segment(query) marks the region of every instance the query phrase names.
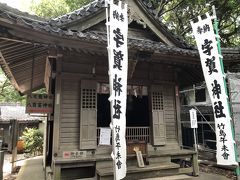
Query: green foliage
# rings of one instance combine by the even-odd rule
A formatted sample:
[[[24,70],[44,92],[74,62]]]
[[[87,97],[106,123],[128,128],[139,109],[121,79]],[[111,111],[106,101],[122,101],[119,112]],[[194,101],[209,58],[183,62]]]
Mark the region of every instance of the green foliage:
[[[0,69],[0,104],[1,102],[4,103],[8,102],[10,103],[14,102],[16,103],[20,103],[21,105],[25,105],[26,103],[26,96],[21,96],[18,91],[16,91],[9,80],[5,75],[1,68]],[[34,92],[35,93],[42,94],[46,94],[46,90],[45,87]]]
[[[80,8],[85,5],[93,1],[94,0],[65,0],[66,3],[70,9],[70,11],[73,11]]]
[[[35,91],[32,93],[41,94],[47,94],[46,89],[47,88],[42,88],[40,89]]]
[[[42,0],[39,2],[35,0],[32,0],[31,10],[36,13],[36,15],[47,18],[51,18],[59,16],[65,14],[74,10],[78,9],[84,5],[88,4],[90,2],[94,0],[57,0],[51,1],[53,0]]]
[[[36,153],[42,153],[43,149],[43,134],[39,129],[33,128],[25,128],[22,138],[23,138],[25,147],[25,151],[30,153],[36,155]]]
[[[230,46],[239,46],[240,44],[240,4],[238,0],[214,0],[210,1],[202,0],[164,0],[160,1],[154,0],[150,0],[153,4],[157,10],[157,16],[160,17],[170,30],[179,35],[183,37],[187,42],[191,44],[194,42],[192,38],[191,32],[192,30],[190,24],[190,20],[197,18],[197,16],[202,15],[207,12],[212,13],[212,6],[214,5],[216,9],[217,16],[219,23],[219,34],[221,38],[221,44],[223,47]]]
[[[70,11],[69,7],[68,6],[65,1],[66,0],[53,0],[55,1],[49,0],[41,0],[39,3],[33,0],[32,3],[31,7],[30,7],[32,11],[36,13],[36,15],[47,18],[54,17],[56,17],[64,14]]]
[[[26,102],[25,96],[21,96],[15,89],[11,84],[9,80],[6,77],[3,72],[1,68],[0,69],[0,102],[17,102],[23,104],[27,103]]]

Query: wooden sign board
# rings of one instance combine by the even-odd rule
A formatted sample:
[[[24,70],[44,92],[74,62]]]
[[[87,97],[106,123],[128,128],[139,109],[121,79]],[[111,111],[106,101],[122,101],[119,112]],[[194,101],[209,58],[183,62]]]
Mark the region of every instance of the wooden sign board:
[[[53,111],[53,97],[52,95],[42,94],[31,94],[27,96],[26,111],[26,113],[41,113],[45,114],[52,113]]]
[[[189,109],[190,116],[191,128],[198,128],[197,119],[197,113],[195,109],[193,107],[190,111]]]
[[[66,159],[71,159],[82,158],[86,157],[87,153],[86,151],[64,151],[63,154],[63,158]]]
[[[142,168],[145,167],[142,154],[141,151],[136,151],[137,161],[138,162],[138,166]]]

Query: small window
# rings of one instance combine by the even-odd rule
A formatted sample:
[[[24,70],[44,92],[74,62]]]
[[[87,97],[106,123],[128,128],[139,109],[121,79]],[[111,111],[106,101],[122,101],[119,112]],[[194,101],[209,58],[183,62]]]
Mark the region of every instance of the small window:
[[[205,102],[206,100],[206,96],[205,89],[196,89],[195,92],[195,101],[198,102]]]
[[[93,109],[91,108],[96,108],[96,90],[94,89],[82,89],[82,108]]]
[[[153,110],[163,110],[163,93],[161,92],[153,92],[152,94],[152,98]]]

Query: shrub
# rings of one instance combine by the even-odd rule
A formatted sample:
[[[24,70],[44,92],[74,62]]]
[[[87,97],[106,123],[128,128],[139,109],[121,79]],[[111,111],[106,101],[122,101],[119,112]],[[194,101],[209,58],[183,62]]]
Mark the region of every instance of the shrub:
[[[29,152],[31,154],[35,155],[41,153],[42,153],[43,149],[43,134],[39,129],[33,128],[25,128],[22,138],[23,138],[25,146],[24,145],[25,151],[25,152]]]

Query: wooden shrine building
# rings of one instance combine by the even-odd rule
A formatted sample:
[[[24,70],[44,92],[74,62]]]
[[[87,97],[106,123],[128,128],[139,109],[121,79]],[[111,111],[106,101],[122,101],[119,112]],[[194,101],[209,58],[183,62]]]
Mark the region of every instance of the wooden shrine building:
[[[54,95],[54,112],[48,115],[45,165],[49,175],[54,180],[91,179],[113,179],[111,152],[111,146],[98,146],[100,127],[109,127],[110,121],[110,108],[108,100],[109,95],[108,76],[108,64],[106,27],[105,0],[97,0],[75,11],[53,19],[48,20],[13,9],[0,3],[0,63],[5,73],[16,89],[22,94],[28,94],[45,86],[48,93]],[[128,40],[129,66],[128,71],[127,124],[126,134],[128,153],[127,160],[128,170],[126,179],[134,179],[192,173],[194,176],[198,175],[197,157],[196,152],[182,149],[180,115],[179,88],[203,81],[199,57],[197,50],[190,47],[173,34],[157,19],[151,6],[144,0],[130,0],[129,5],[129,31]],[[133,148],[137,146],[141,149],[144,157],[145,167],[139,168]],[[234,51],[223,51],[224,58],[227,62],[240,60]],[[185,167],[179,162],[188,159],[192,162],[192,167]]]

